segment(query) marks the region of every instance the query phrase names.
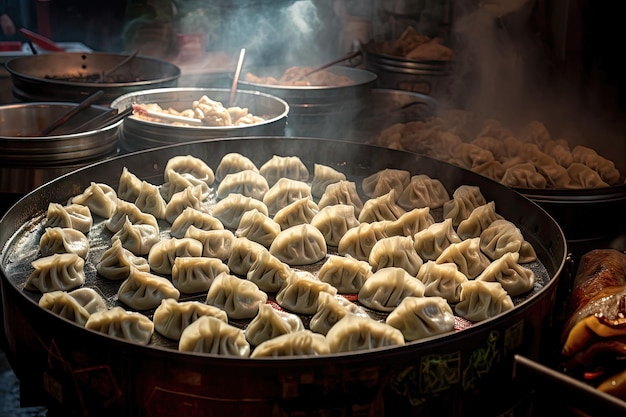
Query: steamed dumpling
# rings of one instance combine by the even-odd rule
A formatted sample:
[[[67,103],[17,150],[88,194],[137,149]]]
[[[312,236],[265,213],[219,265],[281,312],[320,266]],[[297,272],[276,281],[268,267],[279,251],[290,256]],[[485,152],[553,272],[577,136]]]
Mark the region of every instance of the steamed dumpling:
[[[174,219],[170,231],[170,236],[176,238],[183,238],[188,228],[192,225],[199,229],[206,230],[219,230],[224,229],[224,226],[219,219],[207,213],[192,207],[188,207],[183,210],[181,214]]]
[[[369,262],[374,272],[387,267],[396,267],[401,268],[408,272],[410,276],[416,276],[423,263],[423,261],[414,248],[412,237],[398,236],[394,236],[381,239],[374,245],[370,253]]]
[[[460,222],[468,218],[473,210],[477,207],[486,204],[486,199],[482,194],[478,186],[464,185],[460,185],[453,193],[452,199],[443,205],[443,212],[444,218],[451,218],[454,226],[458,226]]]
[[[128,167],[123,167],[123,169],[119,179],[119,182],[117,192],[118,199],[124,200],[128,202],[134,202],[138,196],[140,191],[141,187],[142,180],[137,177],[136,175],[129,171]]]
[[[280,225],[281,230],[294,226],[311,222],[314,217],[319,211],[318,205],[309,197],[304,197],[306,198],[299,199],[278,210],[273,217],[274,221]]]
[[[510,296],[516,296],[524,294],[532,290],[536,280],[536,276],[532,270],[524,267],[518,263],[519,257],[519,253],[515,252],[509,252],[491,263],[475,280],[499,282]]]
[[[433,223],[425,229],[418,232],[413,235],[414,245],[415,250],[422,259],[427,261],[432,260],[436,260],[446,248],[452,244],[462,242],[452,225],[452,219],[448,218],[439,223]]]
[[[460,298],[461,284],[469,280],[464,273],[459,271],[457,265],[453,263],[437,263],[433,261],[428,261],[422,267],[418,273],[416,278],[423,282],[425,286],[424,295],[428,297],[441,297],[452,303],[457,303]]]
[[[162,300],[166,298],[172,298],[178,300],[180,293],[168,279],[132,268],[128,277],[120,286],[117,293],[119,301],[135,310],[147,310],[158,307]]]
[[[167,275],[171,274],[175,259],[179,257],[199,257],[202,255],[203,247],[201,242],[191,238],[168,238],[162,239],[153,246],[148,253],[148,262],[152,271],[160,274]]]
[[[152,226],[157,230],[159,230],[159,226],[156,217],[148,213],[142,212],[136,204],[134,203],[118,199],[115,212],[113,214],[105,223],[106,228],[110,231],[114,233],[118,232],[124,225],[126,218],[133,224],[147,224]]]
[[[514,305],[510,297],[499,282],[490,282],[479,280],[470,280],[461,285],[461,290],[460,301],[455,307],[456,314],[472,322],[477,322],[485,320],[495,316],[503,312],[513,309]]]
[[[393,189],[387,193],[374,198],[371,198],[365,202],[361,211],[358,217],[359,223],[370,223],[378,221],[388,220],[391,221],[399,219],[406,211],[395,202],[396,191]]]
[[[31,263],[34,269],[29,276],[24,287],[27,290],[33,291],[37,290],[43,293],[60,290],[65,291],[71,290],[80,286],[85,282],[84,261],[81,257],[74,253],[63,253],[46,256],[35,260]]]
[[[311,219],[310,224],[317,228],[323,235],[328,246],[338,246],[341,239],[347,232],[348,230],[358,226],[360,224],[355,214],[354,206],[342,204],[328,206],[323,208]]]
[[[537,259],[533,246],[525,240],[520,230],[516,225],[509,221],[504,219],[500,219],[491,223],[481,234],[479,239],[481,251],[485,253],[490,259],[495,260],[501,258],[505,253],[514,252],[520,253],[520,263],[526,263],[531,262]]]
[[[116,281],[125,279],[129,276],[131,268],[135,268],[142,271],[147,272],[151,271],[147,260],[143,257],[134,255],[130,250],[123,248],[121,240],[113,239],[111,247],[104,251],[99,262],[96,265],[96,270],[98,274],[110,280]]]
[[[117,195],[116,191],[108,184],[92,182],[81,194],[77,195],[70,199],[70,204],[79,204],[89,207],[90,212],[106,219],[110,218],[116,209]]]
[[[325,292],[320,292],[318,298],[317,310],[309,322],[309,328],[314,332],[326,335],[333,326],[346,315],[351,314],[358,315],[369,319],[368,315],[361,307],[354,303],[339,295],[335,295]]]
[[[217,230],[203,230],[191,225],[186,231],[184,237],[187,238],[192,238],[202,243],[202,256],[212,258],[216,258],[225,261],[230,257],[232,245],[236,238],[233,232],[227,229]]]
[[[184,329],[199,318],[205,316],[213,317],[225,323],[228,323],[228,318],[226,312],[216,307],[212,306],[196,301],[187,301],[181,302],[171,298],[162,299],[160,306],[155,309],[153,319],[155,330],[160,334],[170,339],[179,340]]]
[[[309,356],[322,355],[330,353],[329,347],[326,338],[322,335],[311,332],[310,330],[303,329],[296,332],[287,333],[265,341],[255,348],[251,355],[252,358],[267,357],[300,356],[304,355]]]
[[[396,220],[394,220],[387,224],[386,229],[386,233],[389,237],[394,236],[406,236],[411,237],[416,233],[427,228],[435,222],[433,217],[430,213],[430,207],[425,207],[423,208],[417,208],[409,211],[403,214]]]
[[[346,175],[329,166],[318,164],[314,164],[314,176],[311,185],[311,191],[313,196],[317,198],[321,197],[325,191],[328,185],[336,182],[346,180]]]
[[[216,203],[211,209],[211,214],[220,220],[225,227],[232,229],[236,229],[238,227],[244,213],[250,210],[254,209],[266,215],[269,215],[268,207],[261,201],[238,194],[230,194],[225,198]]]
[[[446,300],[440,297],[432,296],[430,297],[408,297],[404,298],[397,308],[389,314],[386,320],[387,324],[401,331],[406,341],[412,341],[421,339],[454,331],[455,319],[452,309]]]
[[[160,239],[159,232],[153,225],[147,224],[132,224],[128,218],[125,218],[124,224],[120,230],[113,235],[111,239],[112,241],[119,240],[124,248],[138,256],[148,254],[150,250]]]
[[[210,194],[210,188],[205,182],[196,178],[189,174],[181,174],[175,171],[170,171],[167,182],[166,182],[158,189],[165,201],[169,202],[173,197],[176,194],[183,191],[188,188],[192,187],[196,187],[200,190],[200,194],[205,198]]]
[[[230,319],[250,319],[257,315],[259,306],[267,301],[267,294],[259,289],[257,285],[250,281],[242,279],[228,273],[221,273],[216,277],[208,291],[206,299],[207,304],[223,309],[227,314]]]
[[[246,339],[252,346],[257,346],[266,341],[282,335],[299,331],[304,330],[304,325],[300,317],[294,314],[274,309],[270,304],[261,304],[259,308],[257,315],[252,319],[246,328],[245,333]]]
[[[412,176],[408,185],[403,189],[399,195],[397,204],[407,210],[418,208],[428,207],[432,209],[442,207],[444,203],[450,200],[450,196],[440,180],[432,178],[424,174]]]
[[[254,162],[247,157],[237,152],[231,152],[233,153],[228,153],[223,156],[215,171],[215,179],[221,182],[226,176],[226,175],[246,170],[250,170],[258,173],[259,171]]]
[[[321,281],[309,273],[303,272],[293,272],[285,281],[282,287],[276,296],[276,302],[282,307],[294,313],[307,314],[314,314],[317,310],[317,305],[319,297],[319,293],[324,292],[334,295],[338,292],[332,285]]]
[[[457,229],[457,233],[462,240],[470,238],[480,237],[481,233],[492,223],[497,220],[504,218],[495,211],[495,202],[492,201],[476,208],[471,212],[468,218],[460,222]]]
[[[335,287],[339,293],[348,294],[355,294],[359,292],[363,284],[373,273],[371,265],[367,262],[353,258],[334,255],[330,255],[318,272],[318,276],[321,281],[328,283]]]
[[[166,212],[167,204],[162,196],[158,187],[143,180],[142,183],[139,194],[134,203],[142,212],[150,214],[158,219],[162,219],[166,218]]]
[[[56,314],[80,325],[84,326],[90,315],[95,312],[106,310],[106,306],[103,299],[96,291],[91,288],[80,288],[70,292],[60,290],[48,292],[43,294],[38,303],[41,307],[51,311]]]
[[[148,344],[154,331],[154,324],[148,317],[140,313],[127,311],[120,307],[114,307],[108,310],[101,311],[91,314],[85,324],[85,328],[105,334],[109,336],[121,338],[137,344]]]
[[[480,249],[480,238],[473,238],[449,245],[436,260],[437,264],[451,263],[455,263],[460,271],[470,279],[473,279],[481,273],[490,264],[490,260],[484,255]]]
[[[250,265],[246,275],[247,279],[254,283],[263,291],[270,293],[275,293],[279,291],[285,281],[292,271],[290,267],[268,251],[260,251],[253,261]]]
[[[49,203],[46,215],[45,227],[70,227],[85,233],[90,231],[93,224],[93,219],[89,207],[78,204],[71,204],[64,206],[58,203]]]
[[[394,199],[400,196],[402,192],[409,183],[411,175],[408,171],[404,170],[386,168],[370,175],[362,180],[362,188],[365,195],[370,198],[376,198],[389,193],[394,190]]]
[[[268,252],[267,248],[260,244],[244,237],[236,238],[232,241],[230,253],[227,262],[227,264],[233,274],[236,274],[244,276],[248,274],[249,270],[259,257],[263,256],[264,253]]]
[[[358,193],[354,182],[346,180],[347,181],[340,181],[328,185],[324,193],[320,198],[317,206],[321,209],[330,206],[340,204],[349,205],[354,206],[355,214],[358,218],[363,207],[363,203]]]
[[[174,172],[192,177],[205,183],[209,186],[213,185],[215,179],[215,175],[212,169],[201,159],[190,155],[180,155],[172,157],[168,160],[164,169],[164,182],[168,182],[170,179],[170,174]]]
[[[208,291],[216,276],[223,272],[230,272],[229,268],[221,260],[216,258],[198,257],[179,256],[174,259],[171,274],[172,282],[177,289],[184,293],[196,293]]]
[[[70,228],[50,227],[45,229],[45,230],[39,241],[39,245],[42,256],[48,256],[57,253],[74,253],[84,259],[86,258],[90,246],[89,241],[85,235],[78,230]]]
[[[282,231],[276,236],[270,247],[270,253],[282,261],[291,266],[312,264],[321,260],[327,255],[327,246],[323,235],[317,228],[309,224],[301,224]]]
[[[299,157],[295,156],[282,156],[274,155],[271,159],[264,163],[259,169],[260,174],[266,178],[270,186],[273,186],[279,179],[284,178],[299,181],[307,181],[309,178],[309,171]]]
[[[389,312],[396,308],[403,298],[410,296],[424,296],[425,286],[421,281],[412,276],[403,269],[395,267],[387,267],[377,271],[366,280],[358,294],[358,299],[360,303],[375,310]]]
[[[388,346],[400,346],[405,344],[404,337],[399,330],[385,323],[379,322],[375,320],[356,315],[348,314],[336,323],[328,332],[326,336],[331,353],[340,353],[378,348]]]
[[[306,198],[312,199],[312,196],[310,187],[306,182],[285,178],[279,178],[276,182],[265,194],[262,200],[265,205],[267,206],[269,214],[273,216],[279,211],[294,202]]]
[[[235,234],[236,237],[244,237],[250,240],[259,243],[268,249],[281,230],[281,228],[279,224],[271,218],[255,209],[251,209],[243,214]]]
[[[358,226],[348,230],[340,240],[338,246],[338,251],[340,255],[353,257],[359,260],[368,261],[372,249],[377,242],[382,239],[388,237],[386,233],[386,227],[389,222],[363,223],[359,224]]]
[[[217,199],[223,199],[232,193],[241,194],[245,196],[254,198],[258,200],[263,200],[263,198],[269,189],[269,185],[266,179],[256,171],[248,169],[229,174],[226,175],[220,183],[217,189]]]
[[[199,185],[196,186],[188,187],[181,191],[174,194],[170,200],[166,205],[164,214],[161,217],[157,216],[157,218],[165,218],[172,225],[178,216],[181,215],[186,208],[192,208],[203,212],[202,203],[206,196],[204,195],[203,188]]]
[[[217,318],[210,316],[202,316],[186,327],[182,333],[179,342],[179,351],[184,352],[193,352],[238,357],[248,357],[250,354],[250,345],[246,340],[243,330],[224,322]]]

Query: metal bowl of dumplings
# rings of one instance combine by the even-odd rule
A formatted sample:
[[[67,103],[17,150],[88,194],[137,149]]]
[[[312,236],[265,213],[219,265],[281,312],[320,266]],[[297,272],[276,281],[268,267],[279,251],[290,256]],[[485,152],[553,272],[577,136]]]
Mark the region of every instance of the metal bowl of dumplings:
[[[439,415],[455,416],[498,415],[525,396],[516,389],[512,371],[514,355],[519,354],[540,361],[547,350],[544,344],[551,331],[550,321],[560,279],[565,272],[567,245],[560,227],[544,210],[518,193],[474,173],[420,155],[335,139],[287,137],[251,137],[189,142],[130,153],[85,167],[48,183],[20,199],[0,221],[3,333],[7,356],[31,401],[78,415],[104,415],[137,416],[194,414],[251,416],[341,414],[424,416]],[[525,296],[516,299],[513,309],[453,332],[400,345],[313,356],[250,358],[178,351],[155,334],[146,346],[90,330],[39,306],[40,293],[23,290],[31,269],[24,260],[38,257],[37,233],[50,202],[66,202],[96,181],[117,188],[123,169],[152,184],[162,184],[165,164],[174,156],[193,155],[214,168],[227,153],[241,153],[259,166],[276,155],[297,156],[313,172],[314,163],[334,167],[356,182],[389,167],[438,178],[450,193],[462,185],[477,186],[488,201],[494,201],[499,213],[518,227],[537,253],[538,286]],[[112,305],[120,304],[115,292],[95,276],[94,264],[99,256],[95,253],[87,256],[85,271],[93,278],[92,285]],[[110,243],[110,235],[101,239]]]
[[[281,98],[289,104],[290,112],[286,130],[286,134],[290,136],[299,136],[341,138],[355,120],[359,113],[368,104],[370,91],[376,85],[377,74],[363,69],[340,66],[336,66],[326,70],[335,75],[352,79],[352,83],[344,85],[323,85],[319,86],[293,85],[275,85],[249,81],[243,75],[238,84],[242,89],[258,91]],[[271,77],[280,78],[285,71],[285,67],[270,66],[268,67],[244,67],[243,74],[251,73],[259,77]]]
[[[262,122],[237,126],[183,126],[179,124],[165,123],[132,117],[125,119],[122,128],[121,146],[123,151],[135,151],[160,146],[203,139],[216,138],[250,136],[273,136],[284,135],[288,116],[290,111],[289,105],[282,99],[262,92],[239,90],[235,96],[234,106],[248,109],[249,113],[264,119]],[[228,106],[230,95],[230,90],[221,88],[179,88],[164,88],[138,91],[125,94],[115,99],[111,104],[112,108],[123,109],[132,104],[157,104],[163,109],[171,108],[181,111],[192,107],[192,103],[204,96]]]

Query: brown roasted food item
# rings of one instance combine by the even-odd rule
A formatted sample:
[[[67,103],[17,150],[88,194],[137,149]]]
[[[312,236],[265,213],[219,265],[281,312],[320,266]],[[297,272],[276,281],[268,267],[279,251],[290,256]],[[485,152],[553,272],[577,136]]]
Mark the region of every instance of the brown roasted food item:
[[[600,390],[626,400],[626,370],[623,364],[626,354],[626,254],[612,249],[598,249],[586,253],[582,258],[576,275],[570,304],[572,313],[564,328],[561,339],[564,364],[567,372],[592,384]]]

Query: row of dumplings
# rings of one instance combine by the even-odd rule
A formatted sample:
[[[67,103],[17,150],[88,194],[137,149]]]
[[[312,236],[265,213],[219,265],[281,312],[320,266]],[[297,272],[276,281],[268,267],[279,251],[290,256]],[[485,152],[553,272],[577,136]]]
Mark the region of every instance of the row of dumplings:
[[[125,168],[121,175],[117,193],[110,186],[94,183],[65,206],[50,203],[45,230],[40,241],[42,257],[32,263],[35,269],[25,288],[46,293],[69,291],[84,284],[84,261],[89,245],[87,237],[93,223],[90,211],[104,218],[112,242],[95,267],[101,277],[122,282],[117,293],[119,301],[138,312],[156,308],[153,322],[158,332],[173,339],[182,337],[183,329],[202,314],[178,311],[187,320],[171,318],[172,314],[157,314],[167,299],[170,312],[183,303],[179,301],[181,293],[206,293],[206,303],[195,303],[225,312],[227,320],[252,320],[241,334],[227,327],[226,333],[241,336],[254,346],[276,337],[278,325],[267,323],[270,303],[267,293],[274,294],[277,305],[270,310],[313,316],[308,328],[315,334],[306,340],[320,340],[317,334],[328,334],[341,318],[356,315],[369,323],[350,324],[354,335],[367,331],[373,336],[387,333],[367,327],[385,324],[389,334],[401,330],[390,340],[412,340],[454,330],[454,313],[471,321],[481,321],[514,307],[510,297],[532,290],[535,280],[533,272],[521,265],[537,258],[517,227],[497,214],[493,202],[487,203],[477,187],[460,186],[450,198],[439,181],[423,175],[411,177],[407,171],[386,169],[365,178],[360,186],[369,199],[362,203],[355,184],[330,167],[317,164],[311,185],[307,185],[308,171],[297,157],[275,157],[258,171],[252,161],[238,154],[227,154],[215,173],[202,161],[190,156],[172,158],[165,167],[164,183],[160,187],[141,181]],[[224,325],[211,323],[193,333],[197,342],[180,341],[180,349],[202,345],[209,329],[222,329]],[[388,314],[386,324],[372,319],[366,313],[354,314],[359,305]],[[151,327],[136,315],[121,314],[121,308],[109,313],[111,322],[132,316],[142,329]],[[321,262],[317,276],[291,268]],[[443,207],[444,221],[436,224],[429,209]],[[206,204],[216,179],[217,204]],[[425,322],[433,320],[443,326],[425,326],[438,330],[424,333]],[[357,294],[358,304],[347,302],[341,294]],[[271,337],[259,336],[255,328],[271,329]],[[142,198],[143,189],[154,190],[151,198]],[[267,182],[251,181],[252,173],[260,175]],[[168,323],[178,329],[172,333],[159,323]],[[328,254],[328,246],[337,247],[338,255]],[[169,233],[159,229],[162,222],[168,222]],[[379,346],[383,341],[368,341],[368,346]],[[294,331],[301,326],[286,326]]]

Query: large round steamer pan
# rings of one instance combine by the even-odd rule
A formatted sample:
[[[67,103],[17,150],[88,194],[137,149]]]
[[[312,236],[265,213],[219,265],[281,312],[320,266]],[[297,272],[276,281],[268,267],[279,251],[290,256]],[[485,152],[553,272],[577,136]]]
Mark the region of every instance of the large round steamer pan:
[[[268,94],[254,91],[237,90],[234,105],[248,109],[250,113],[265,118],[264,122],[249,125],[216,127],[208,126],[176,126],[171,124],[148,121],[132,117],[126,118],[122,127],[122,138],[121,142],[123,151],[134,151],[167,145],[204,139],[217,138],[252,136],[279,136],[285,134],[286,123],[290,108],[284,100]],[[221,88],[184,88],[180,87],[145,90],[129,93],[115,99],[111,104],[112,108],[123,109],[129,105],[137,103],[157,103],[164,109],[173,108],[179,111],[192,107],[192,103],[204,95],[213,100],[221,102],[224,106],[228,106],[230,95],[230,90]]]
[[[330,139],[283,137],[251,137],[192,142],[147,150],[121,156],[83,168],[51,182],[27,195],[11,208],[0,222],[0,241],[5,253],[2,259],[2,297],[7,354],[23,387],[38,395],[38,401],[86,415],[146,416],[213,415],[262,416],[269,415],[325,415],[452,416],[495,415],[520,398],[512,379],[513,355],[517,353],[533,358],[541,358],[542,341],[547,334],[557,286],[566,260],[566,243],[560,228],[546,212],[519,194],[483,177],[445,163],[406,152]],[[440,179],[450,192],[464,184],[478,185],[487,201],[495,201],[498,212],[518,225],[537,253],[539,261],[546,273],[544,286],[518,302],[515,308],[501,315],[455,333],[397,347],[315,357],[292,357],[257,359],[239,359],[210,355],[181,353],[165,347],[136,345],[87,330],[39,307],[33,296],[21,291],[15,282],[25,282],[24,276],[7,276],[7,255],[17,243],[12,238],[24,224],[45,212],[49,201],[65,201],[95,181],[117,186],[120,174],[125,166],[138,177],[157,184],[162,183],[164,166],[172,156],[191,154],[202,159],[214,168],[228,152],[238,152],[251,157],[256,164],[262,164],[274,155],[299,156],[311,170],[314,162],[339,167],[350,178],[361,178],[385,168],[407,169],[413,174],[422,173]]]
[[[54,102],[35,102],[31,103],[17,103],[0,106],[0,193],[13,194],[22,196],[45,183],[78,168],[112,156],[117,154],[122,122],[114,123],[101,129],[70,133],[88,121],[110,110],[106,106],[94,105],[84,110],[47,136],[40,136],[39,132],[51,123],[76,106],[76,103]]]
[[[18,101],[30,102],[35,101],[58,101],[79,102],[99,89],[105,91],[97,103],[107,105],[117,97],[130,92],[152,88],[175,87],[181,74],[180,68],[173,64],[157,58],[145,56],[137,56],[112,74],[125,82],[112,82],[100,83],[53,79],[52,77],[84,76],[103,73],[112,69],[128,55],[96,52],[57,52],[59,53],[43,54],[15,58],[5,64],[7,70],[10,74],[13,85],[13,96]]]
[[[340,66],[331,67],[326,70],[335,74],[348,77],[352,80],[352,84],[340,86],[305,86],[273,85],[252,82],[245,80],[245,74],[249,72],[258,76],[272,76],[279,79],[287,68],[285,67],[269,66],[271,67],[244,67],[239,85],[242,89],[258,91],[273,95],[283,99],[290,105],[290,112],[286,132],[290,136],[326,137],[341,138],[345,131],[368,101],[370,91],[375,85],[377,77],[375,73],[363,69]]]

